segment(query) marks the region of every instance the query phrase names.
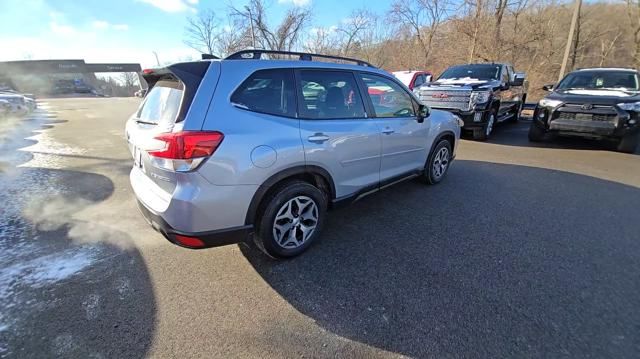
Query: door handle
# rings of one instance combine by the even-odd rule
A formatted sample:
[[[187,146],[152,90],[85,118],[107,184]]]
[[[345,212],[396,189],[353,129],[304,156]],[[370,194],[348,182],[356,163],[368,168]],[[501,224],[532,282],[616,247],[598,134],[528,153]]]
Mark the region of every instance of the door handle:
[[[313,135],[308,137],[308,141],[310,142],[317,143],[321,143],[325,142],[330,139],[330,137],[321,133],[317,133]]]
[[[386,128],[382,130],[382,133],[385,134],[391,134],[395,132],[392,128]]]

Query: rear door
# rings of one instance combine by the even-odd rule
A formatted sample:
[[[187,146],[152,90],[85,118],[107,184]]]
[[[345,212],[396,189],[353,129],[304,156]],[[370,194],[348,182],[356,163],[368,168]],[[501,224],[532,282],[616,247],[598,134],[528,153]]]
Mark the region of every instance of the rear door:
[[[381,182],[403,176],[413,171],[420,170],[425,166],[428,149],[427,142],[430,123],[427,118],[420,124],[416,118],[417,104],[405,89],[392,79],[378,75],[367,73],[358,74],[366,91],[367,98],[374,112],[375,120],[381,134],[382,144],[382,151],[380,175]]]
[[[377,125],[367,117],[362,97],[359,91],[354,74],[349,71],[303,69],[295,71],[298,97],[298,116],[300,120],[300,132],[304,150],[306,164],[322,167],[330,173],[334,181],[338,198],[351,195],[365,188],[377,187],[379,181],[381,142],[381,136]]]

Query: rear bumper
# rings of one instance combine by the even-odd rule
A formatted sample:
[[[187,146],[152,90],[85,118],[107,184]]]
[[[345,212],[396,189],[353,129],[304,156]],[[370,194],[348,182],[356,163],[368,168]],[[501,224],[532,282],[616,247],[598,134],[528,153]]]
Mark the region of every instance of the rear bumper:
[[[179,246],[192,249],[199,249],[215,247],[244,242],[248,240],[253,230],[253,225],[248,225],[205,232],[185,232],[174,229],[160,216],[154,213],[138,200],[137,202],[140,212],[150,225],[172,243]],[[196,238],[205,244],[203,246],[192,246],[182,243],[177,239],[176,235]]]

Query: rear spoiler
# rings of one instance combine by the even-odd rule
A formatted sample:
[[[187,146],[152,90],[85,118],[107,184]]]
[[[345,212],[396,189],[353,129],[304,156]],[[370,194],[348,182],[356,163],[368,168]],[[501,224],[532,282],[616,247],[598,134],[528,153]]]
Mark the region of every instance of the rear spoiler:
[[[176,123],[183,121],[199,86],[211,62],[205,61],[199,61],[193,62],[177,63],[163,68],[151,69],[146,69],[142,71],[141,75],[148,85],[148,92],[160,81],[164,80],[171,81],[180,81],[184,87],[184,92],[183,99],[180,110],[176,119]]]

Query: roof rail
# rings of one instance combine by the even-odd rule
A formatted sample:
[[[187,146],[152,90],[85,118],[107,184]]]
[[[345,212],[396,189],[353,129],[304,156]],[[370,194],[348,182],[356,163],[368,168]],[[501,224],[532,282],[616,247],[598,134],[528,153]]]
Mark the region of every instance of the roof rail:
[[[272,54],[283,55],[298,56],[298,60],[303,61],[313,61],[313,58],[321,58],[353,62],[360,66],[363,66],[375,68],[376,67],[367,62],[357,59],[345,57],[319,54],[298,52],[273,50],[253,49],[248,49],[236,52],[226,57],[225,59],[233,60],[246,59],[262,59],[262,54]]]

